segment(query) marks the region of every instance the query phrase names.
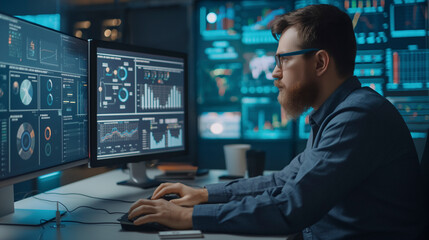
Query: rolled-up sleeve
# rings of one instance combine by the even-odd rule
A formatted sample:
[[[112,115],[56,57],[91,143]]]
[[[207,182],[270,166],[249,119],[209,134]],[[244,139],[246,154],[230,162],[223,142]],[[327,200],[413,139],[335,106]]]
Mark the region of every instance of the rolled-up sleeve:
[[[319,220],[338,202],[371,173],[380,164],[373,160],[379,156],[370,156],[374,152],[370,144],[364,144],[369,139],[376,140],[375,127],[378,123],[373,122],[369,114],[356,109],[351,109],[341,112],[331,118],[327,125],[323,127],[322,139],[312,148],[307,148],[295,161],[292,166],[283,173],[264,178],[267,184],[253,186],[253,181],[238,181],[223,185],[223,190],[221,184],[209,189],[213,191],[225,197],[212,200],[232,200],[224,204],[216,204],[198,205],[194,207],[193,220],[194,228],[211,232],[245,233],[254,234],[289,234],[297,232]],[[249,192],[260,191],[258,195],[249,195]],[[293,171],[299,164],[298,171]],[[243,195],[248,192],[248,197]]]

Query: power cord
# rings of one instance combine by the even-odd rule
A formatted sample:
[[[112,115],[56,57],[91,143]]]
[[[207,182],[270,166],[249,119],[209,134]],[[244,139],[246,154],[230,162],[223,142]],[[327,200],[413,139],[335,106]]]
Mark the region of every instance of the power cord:
[[[37,197],[33,196],[33,198],[37,199],[37,200],[49,202],[57,203],[63,206],[66,210],[66,212],[71,213],[79,209],[80,208],[88,208],[94,210],[98,210],[103,211],[109,214],[126,214],[126,212],[111,212],[106,209],[101,208],[97,208],[89,206],[84,206],[86,205],[79,206],[71,210],[68,209],[62,202],[53,200],[44,199]]]
[[[78,193],[59,193],[52,192],[48,193],[44,193],[42,194],[55,195],[75,195],[82,196],[94,199],[108,201],[112,201],[126,203],[133,203],[136,201],[130,201],[118,199],[114,199],[106,198],[96,197],[84,194]]]
[[[60,222],[76,223],[80,224],[95,225],[112,224],[120,224],[120,222],[87,222],[71,220],[63,220]],[[43,219],[41,219],[40,222],[40,224],[49,223],[47,222],[52,222],[54,219],[49,220]],[[42,229],[44,229],[44,227],[45,226],[41,225]]]
[[[58,205],[63,206],[66,211],[70,214],[77,210],[81,208],[86,208],[94,210],[104,211],[108,214],[126,214],[126,212],[111,212],[106,209],[101,208],[97,208],[89,206],[79,206],[71,210],[64,204],[62,202],[58,201],[45,199],[34,196],[32,196],[33,198],[42,201],[57,203],[56,218],[51,220],[41,219],[40,224],[50,222],[56,220],[56,226],[59,227],[61,226],[60,222],[66,222],[84,224],[90,224],[94,225],[99,224],[121,224],[118,222],[87,222],[71,220],[65,220],[61,221],[61,215],[59,211]],[[53,192],[47,193],[42,193],[38,190],[33,190],[26,193],[22,192],[16,194],[21,194],[25,193],[24,199],[30,195],[39,193],[43,194],[52,195],[73,195],[82,196],[94,199],[106,201],[112,201],[126,203],[133,203],[136,201],[129,201],[125,200],[115,199],[96,197],[84,194],[78,193],[57,193]],[[42,227],[44,229],[43,224]]]
[[[90,206],[81,206],[77,207],[72,210],[69,210],[66,205],[65,205],[59,201],[44,199],[37,197],[33,196],[33,198],[37,199],[37,200],[56,203],[57,205],[56,215],[55,219],[48,220],[44,219],[40,219],[40,224],[46,223],[55,220],[56,222],[56,227],[59,228],[61,227],[61,222],[77,223],[82,224],[92,225],[101,224],[121,224],[118,222],[87,222],[71,220],[65,220],[61,221],[61,215],[59,211],[59,204],[63,206],[65,208],[66,212],[71,213],[75,211],[80,208],[87,208],[95,210],[100,210],[104,211],[109,214],[127,214],[124,212],[111,212],[106,209],[99,208],[95,208]],[[44,229],[43,225],[41,225],[43,230]]]
[[[51,222],[55,220],[56,222],[56,226],[59,227],[61,222],[65,222],[83,224],[92,225],[115,224],[121,224],[118,222],[87,222],[71,220],[61,220],[60,211],[59,213],[58,205],[62,205],[66,211],[66,212],[71,213],[81,208],[86,208],[94,210],[98,210],[106,212],[108,214],[126,214],[126,212],[111,212],[106,209],[92,207],[83,205],[84,206],[79,206],[71,210],[68,209],[66,205],[59,201],[45,199],[33,196],[32,197],[38,200],[48,202],[57,203],[56,218],[51,220],[41,219],[40,224]],[[106,201],[112,201],[126,203],[133,203],[136,201],[129,201],[125,200],[115,199],[96,197],[84,194],[78,193],[57,193],[53,192],[47,193],[43,193],[38,190],[33,190],[29,192],[20,192],[16,194],[24,194],[23,199],[27,198],[29,195],[41,193],[41,194],[54,195],[73,195],[82,196],[94,199]],[[43,225],[40,226],[44,229]]]
[[[29,192],[21,192],[16,194],[21,194],[25,193],[24,197],[22,198],[24,199],[32,194],[38,194],[40,193],[50,195],[75,195],[82,196],[94,199],[106,201],[112,201],[126,203],[133,203],[136,201],[130,201],[118,199],[114,199],[97,197],[92,196],[84,194],[78,193],[57,193],[53,192],[45,193],[41,192],[38,190],[33,190]]]

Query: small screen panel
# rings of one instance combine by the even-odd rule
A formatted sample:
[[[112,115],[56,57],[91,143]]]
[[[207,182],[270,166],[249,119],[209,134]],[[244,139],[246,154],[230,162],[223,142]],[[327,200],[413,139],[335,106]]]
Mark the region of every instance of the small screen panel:
[[[240,136],[241,131],[240,126],[241,128],[241,112],[203,112],[199,117],[199,130],[201,133],[201,137],[205,139],[239,139],[241,135]]]
[[[88,147],[87,89],[88,49],[85,41],[14,18],[0,14],[0,69],[0,180],[25,174],[83,159],[88,157]]]
[[[97,160],[114,159],[125,157],[181,151],[185,150],[185,68],[185,59],[164,54],[156,54],[137,51],[129,51],[99,47],[96,51],[96,62],[97,114],[96,118],[97,138]]]

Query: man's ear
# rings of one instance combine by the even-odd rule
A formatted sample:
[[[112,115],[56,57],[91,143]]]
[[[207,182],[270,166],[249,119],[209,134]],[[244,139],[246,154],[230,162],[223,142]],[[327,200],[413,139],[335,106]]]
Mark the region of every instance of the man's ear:
[[[326,50],[320,50],[315,54],[316,66],[316,76],[320,77],[321,76],[326,72],[330,63],[330,56]]]

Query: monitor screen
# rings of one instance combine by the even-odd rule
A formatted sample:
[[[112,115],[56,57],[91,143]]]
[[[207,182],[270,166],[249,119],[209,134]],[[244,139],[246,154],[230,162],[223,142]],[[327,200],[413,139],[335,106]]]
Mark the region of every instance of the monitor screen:
[[[88,158],[87,92],[88,85],[87,80],[88,50],[86,41],[79,39],[36,25],[0,13],[0,135],[0,180],[5,180],[15,177],[37,172],[54,167],[69,165],[73,162]]]
[[[91,140],[91,166],[104,165],[110,163],[121,163],[155,159],[164,156],[170,156],[185,152],[186,148],[186,55],[178,53],[159,51],[152,49],[140,48],[117,44],[91,41],[90,49],[91,53],[91,69],[95,69],[91,73]]]
[[[277,47],[277,42],[271,34],[271,24],[275,18],[291,10],[293,1],[222,1],[198,1],[198,12],[199,26],[196,41],[196,55],[197,59],[196,78],[198,103],[199,137],[203,140],[235,139],[240,141],[267,140],[291,140],[293,136],[293,124],[286,124],[285,119],[282,115],[281,107],[277,102],[278,89],[273,85],[274,79],[272,75],[275,65],[274,57]],[[225,114],[239,111],[240,115],[234,115],[234,124],[219,124],[231,119],[231,114]],[[214,141],[203,141],[203,143],[212,144]]]

